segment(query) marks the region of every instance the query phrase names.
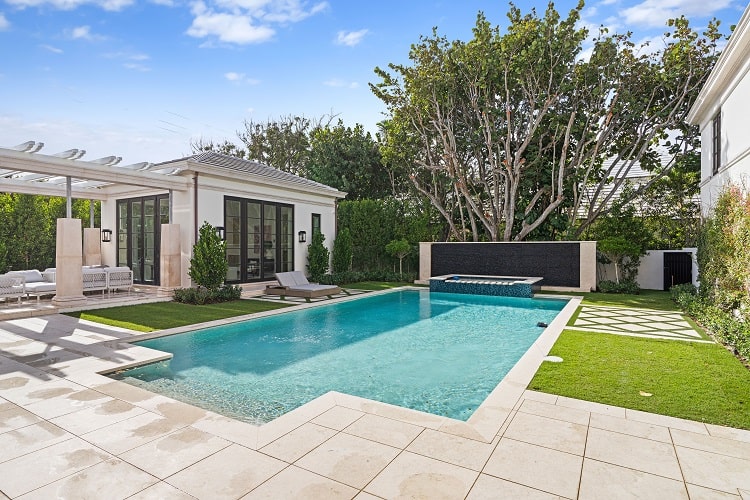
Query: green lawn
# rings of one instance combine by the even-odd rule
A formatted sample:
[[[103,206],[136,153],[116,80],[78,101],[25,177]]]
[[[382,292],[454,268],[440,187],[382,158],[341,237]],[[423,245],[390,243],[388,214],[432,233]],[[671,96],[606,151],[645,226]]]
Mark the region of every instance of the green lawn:
[[[639,308],[652,309],[667,311],[675,311],[679,310],[677,306],[671,299],[669,292],[652,290],[642,290],[640,294],[636,295],[622,294],[613,294],[597,292],[580,293],[574,292],[541,292],[545,294],[569,295],[584,296],[584,304],[607,306],[615,306]]]
[[[750,372],[730,352],[718,345],[620,336],[611,334],[564,331],[551,350],[549,355],[559,356],[565,360],[561,363],[544,362],[529,385],[529,389],[590,401],[721,425],[750,429]]]
[[[411,283],[401,282],[385,282],[365,281],[363,282],[359,282],[342,285],[341,284],[342,288],[349,289],[347,288],[355,289],[373,291],[383,290],[387,289],[400,287],[405,286],[416,286]]]
[[[530,384],[529,389],[595,402],[721,425],[750,429],[750,371],[721,345],[630,337],[610,334],[564,330],[549,354],[563,358],[563,363],[544,362]],[[667,292],[646,291],[638,295],[585,293],[582,305],[600,305],[647,308],[669,311],[678,310]],[[705,335],[691,320],[692,326]]]
[[[116,307],[71,313],[67,315],[110,325],[127,328],[135,331],[148,332],[156,330],[166,329],[242,315],[289,307],[289,305],[256,300],[237,300],[223,303],[196,306],[174,302],[164,302]]]

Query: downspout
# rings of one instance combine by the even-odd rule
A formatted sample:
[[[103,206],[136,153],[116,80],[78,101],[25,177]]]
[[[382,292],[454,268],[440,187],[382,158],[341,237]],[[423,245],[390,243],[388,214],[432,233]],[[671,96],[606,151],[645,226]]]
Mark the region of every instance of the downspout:
[[[195,172],[193,178],[194,186],[193,184],[194,192],[194,205],[193,209],[194,215],[194,245],[198,240],[198,172]]]

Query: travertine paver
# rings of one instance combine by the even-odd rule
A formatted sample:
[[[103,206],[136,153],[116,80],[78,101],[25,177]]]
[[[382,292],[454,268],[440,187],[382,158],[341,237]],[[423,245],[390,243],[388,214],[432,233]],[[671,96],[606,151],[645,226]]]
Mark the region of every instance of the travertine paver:
[[[628,498],[650,499],[657,500],[688,499],[686,488],[682,481],[644,472],[640,470],[624,467],[587,458],[584,461],[578,498],[582,500],[590,500]]]
[[[170,477],[165,480],[176,487],[198,498],[229,499],[236,499],[246,494],[285,468],[286,463],[241,446],[234,444],[206,458]]]
[[[328,499],[332,500],[353,498],[358,493],[357,489],[316,474],[293,465],[288,467],[243,497],[242,500],[259,499],[275,500],[284,498],[289,499]]]
[[[571,328],[583,331],[600,332],[651,338],[661,338],[705,343],[710,341],[704,340],[697,331],[695,331],[679,312],[666,312],[643,309],[587,305],[582,307],[578,317]]]
[[[462,498],[466,496],[477,477],[478,472],[408,452],[403,452],[380,473],[364,490],[382,498],[402,498],[449,499]]]
[[[74,497],[153,499],[226,498],[388,498],[409,497],[444,498],[641,498],[750,499],[750,432],[524,390],[514,381],[504,393],[470,422],[453,421],[345,395],[328,395],[287,419],[259,428],[96,375],[94,371],[114,364],[104,358],[130,363],[149,355],[145,349],[133,349],[110,342],[112,338],[127,338],[131,333],[66,317],[51,316],[20,320],[0,324],[0,499]],[[623,318],[635,319],[630,324],[647,324],[640,310],[632,310],[600,325],[614,325]],[[656,313],[653,319],[685,329],[670,313]],[[47,362],[52,358],[66,360],[56,364]]]

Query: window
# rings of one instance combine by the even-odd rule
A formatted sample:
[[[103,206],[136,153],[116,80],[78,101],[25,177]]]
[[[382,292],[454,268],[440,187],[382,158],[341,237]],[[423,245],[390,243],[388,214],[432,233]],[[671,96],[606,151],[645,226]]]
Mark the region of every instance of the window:
[[[719,171],[721,164],[721,108],[714,117],[712,121],[712,175],[716,175]]]
[[[224,221],[226,241],[226,252],[228,264],[227,282],[247,282],[273,278],[275,273],[293,270],[294,262],[293,245],[294,207],[290,205],[231,197],[224,198]]]
[[[317,233],[321,232],[321,216],[322,215],[313,213],[312,216],[312,234],[313,236]]]

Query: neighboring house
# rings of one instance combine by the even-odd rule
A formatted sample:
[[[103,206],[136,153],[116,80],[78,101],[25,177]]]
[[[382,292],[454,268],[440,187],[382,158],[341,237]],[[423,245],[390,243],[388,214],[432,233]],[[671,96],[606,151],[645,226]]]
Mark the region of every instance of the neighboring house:
[[[13,148],[0,148],[0,191],[59,196],[101,201],[101,228],[80,228],[80,222],[70,218],[58,220],[57,267],[64,266],[63,261],[114,266],[125,265],[133,270],[135,283],[171,287],[192,285],[188,273],[192,250],[200,227],[206,220],[227,240],[228,283],[249,283],[274,279],[274,272],[305,270],[308,246],[314,231],[321,231],[330,250],[335,235],[336,201],[347,194],[335,189],[255,162],[209,152],[154,165],[147,163],[120,165],[120,157],[107,157],[91,161],[80,160],[85,151],[71,150],[53,155],[37,153],[43,144],[31,141]],[[61,242],[74,240],[83,238],[83,250],[76,245],[61,246]],[[60,258],[70,252],[70,258]]]
[[[750,5],[745,11],[700,93],[687,118],[690,123],[701,127],[701,206],[704,214],[708,214],[712,208],[718,195],[727,183],[734,183],[746,190],[750,187],[750,127],[747,120],[750,115]]]

